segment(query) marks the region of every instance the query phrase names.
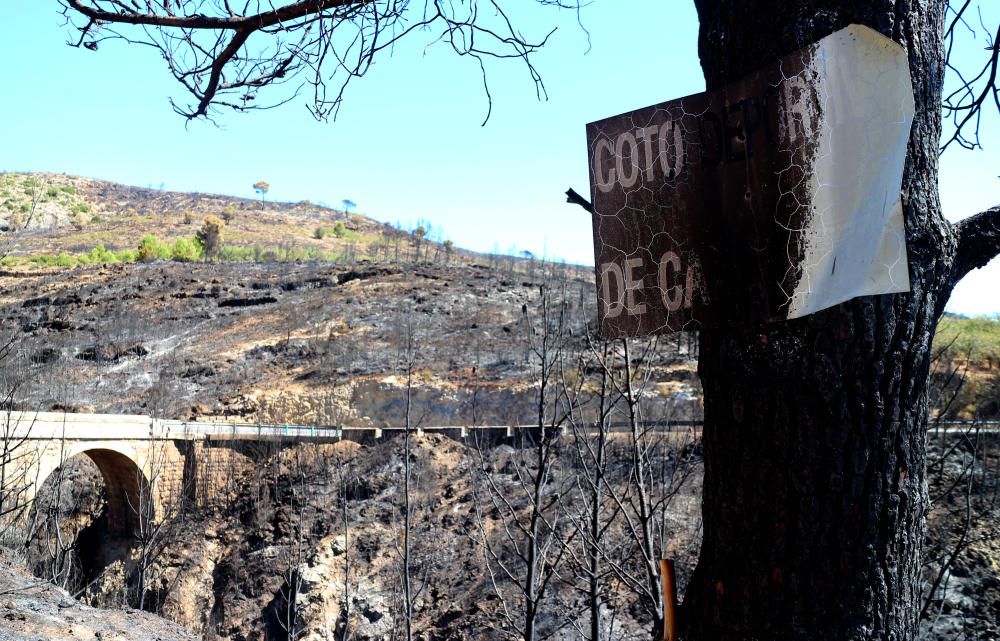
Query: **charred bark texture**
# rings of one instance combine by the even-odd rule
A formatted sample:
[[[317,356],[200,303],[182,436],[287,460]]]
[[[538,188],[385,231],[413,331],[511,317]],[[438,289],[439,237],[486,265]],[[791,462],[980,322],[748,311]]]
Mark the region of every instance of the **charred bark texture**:
[[[742,330],[702,331],[699,370],[705,393],[704,540],[700,560],[683,602],[682,634],[687,641],[870,640],[908,641],[916,637],[920,590],[920,547],[927,500],[924,477],[929,349],[938,316],[947,298],[956,248],[955,233],[941,216],[937,187],[943,71],[942,33],[944,0],[741,1],[695,0],[700,18],[700,56],[709,88],[718,87],[854,22],[869,26],[903,45],[908,53],[916,104],[902,191],[912,287],[910,293],[859,298],[803,319]]]

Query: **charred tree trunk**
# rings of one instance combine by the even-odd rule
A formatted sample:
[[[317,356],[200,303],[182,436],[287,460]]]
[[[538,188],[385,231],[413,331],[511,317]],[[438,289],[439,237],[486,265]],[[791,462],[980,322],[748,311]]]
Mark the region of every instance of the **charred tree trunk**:
[[[920,547],[927,500],[924,477],[929,349],[936,323],[964,262],[958,257],[960,232],[942,219],[937,189],[944,51],[941,43],[945,0],[805,0],[794,4],[778,0],[695,0],[700,20],[700,56],[709,89],[716,88],[850,24],[863,23],[902,44],[908,53],[916,104],[902,189],[912,289],[909,293],[860,298],[802,319],[741,330],[701,331],[699,372],[704,386],[705,426],[704,540],[700,560],[686,594],[682,622],[685,640],[910,640],[916,637],[920,594]]]

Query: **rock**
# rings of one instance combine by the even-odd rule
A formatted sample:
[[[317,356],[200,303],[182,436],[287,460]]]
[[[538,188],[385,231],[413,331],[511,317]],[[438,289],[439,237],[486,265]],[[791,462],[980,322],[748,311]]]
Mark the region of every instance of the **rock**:
[[[78,360],[94,362],[112,363],[116,363],[126,358],[141,358],[149,354],[149,350],[141,343],[137,342],[123,345],[112,343],[101,345],[95,345],[84,349],[75,356]]]
[[[60,359],[62,355],[62,351],[58,349],[47,347],[38,350],[31,355],[30,360],[35,363],[40,364],[50,364]]]
[[[263,296],[265,297],[253,298],[232,298],[219,301],[218,306],[221,307],[246,307],[271,304],[276,303],[277,299],[272,296]]]

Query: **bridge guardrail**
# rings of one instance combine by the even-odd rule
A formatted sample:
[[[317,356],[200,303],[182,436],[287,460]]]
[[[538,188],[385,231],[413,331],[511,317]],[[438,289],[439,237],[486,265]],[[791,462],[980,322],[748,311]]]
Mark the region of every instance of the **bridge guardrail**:
[[[154,418],[142,415],[87,414],[82,413],[1,411],[0,420],[7,426],[8,438],[95,440],[138,440],[159,439],[188,440],[308,440],[329,441],[365,438],[377,439],[386,434],[402,432],[404,427],[350,426],[344,425],[329,426],[298,424],[259,424],[225,420],[193,421]],[[418,433],[434,432],[462,438],[473,432],[512,435],[513,431],[537,429],[536,425],[515,425],[472,426],[454,425],[416,427]],[[989,433],[1000,432],[1000,420],[932,420],[927,428],[929,433],[959,433],[976,424]],[[701,429],[702,420],[667,420],[663,421],[645,421],[646,429]],[[628,423],[615,423],[610,426],[611,431],[628,431]]]

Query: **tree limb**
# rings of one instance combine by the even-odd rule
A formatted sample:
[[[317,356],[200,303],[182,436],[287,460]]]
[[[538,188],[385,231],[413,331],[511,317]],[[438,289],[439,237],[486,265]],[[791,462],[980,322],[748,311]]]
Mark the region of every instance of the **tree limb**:
[[[93,50],[108,39],[158,49],[175,79],[194,100],[187,104],[171,103],[177,113],[190,119],[207,117],[219,107],[242,111],[273,108],[295,97],[303,86],[313,87],[312,113],[319,121],[337,113],[348,82],[366,74],[378,54],[390,55],[395,43],[415,32],[431,31],[430,44],[445,43],[456,55],[475,58],[485,76],[485,59],[515,59],[523,62],[540,98],[545,95],[542,79],[534,65],[533,54],[546,44],[550,34],[530,41],[515,26],[497,0],[475,0],[458,3],[448,0],[427,0],[423,3],[395,0],[247,0],[235,12],[229,0],[57,0],[74,34],[68,44]],[[531,0],[535,5],[579,9],[580,0]],[[298,85],[276,101],[270,89],[288,83]]]
[[[951,284],[953,286],[972,270],[983,267],[992,259],[1000,253],[1000,205],[992,208],[961,221],[954,226],[958,244],[955,260],[952,269]]]
[[[587,211],[593,214],[593,208],[592,204],[573,189],[571,188],[566,191],[567,203],[575,204],[578,205]]]
[[[213,62],[208,84],[202,96],[197,109],[191,117],[206,115],[210,104],[218,90],[223,68],[236,54],[250,36],[252,32],[248,30],[239,30],[226,47]]]
[[[946,52],[946,63],[949,73],[954,74],[958,81],[955,89],[945,92],[942,103],[944,115],[951,123],[953,130],[939,150],[943,153],[953,142],[968,150],[983,148],[980,139],[980,126],[984,108],[991,102],[1000,110],[1000,32],[1000,24],[989,30],[983,22],[981,10],[979,16],[981,30],[975,28],[967,21],[965,16],[971,4],[970,0],[965,0],[959,8],[952,7],[950,3],[947,10],[954,14],[945,32]],[[956,38],[956,28],[960,25],[974,39],[978,39],[981,33],[987,54],[977,73],[974,68],[959,67],[953,62],[952,53]]]
[[[101,9],[99,2],[88,3],[84,0],[63,0],[73,9],[92,20],[113,23],[189,29],[207,29],[258,30],[318,13],[347,6],[370,3],[374,0],[303,0],[278,8],[248,16],[219,17],[200,14],[186,15],[161,14],[149,11],[143,12],[121,8],[117,11]]]

